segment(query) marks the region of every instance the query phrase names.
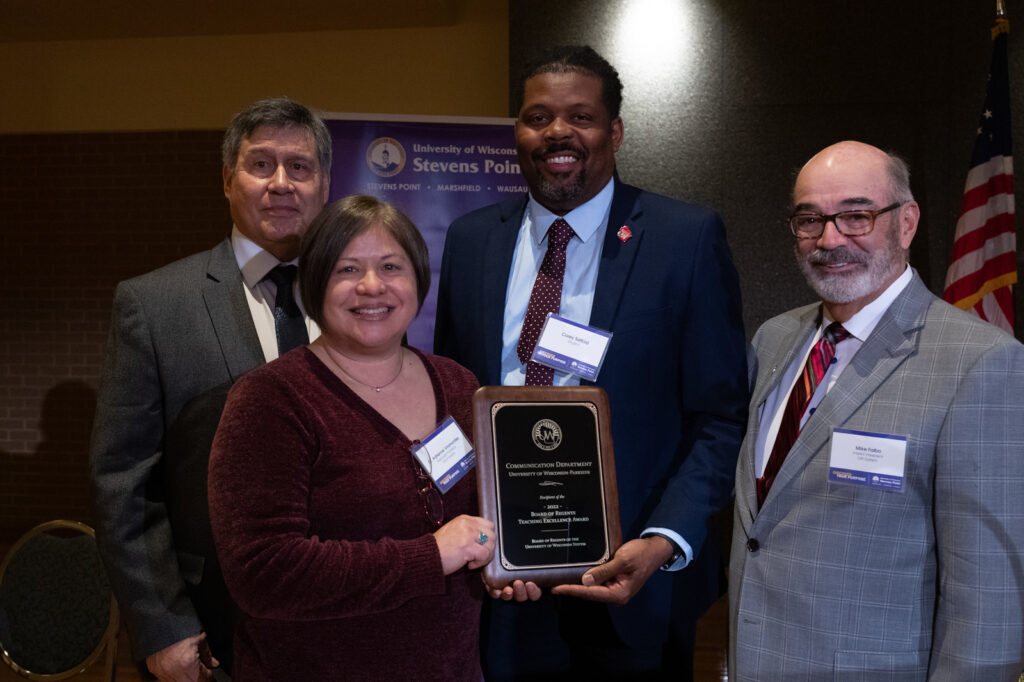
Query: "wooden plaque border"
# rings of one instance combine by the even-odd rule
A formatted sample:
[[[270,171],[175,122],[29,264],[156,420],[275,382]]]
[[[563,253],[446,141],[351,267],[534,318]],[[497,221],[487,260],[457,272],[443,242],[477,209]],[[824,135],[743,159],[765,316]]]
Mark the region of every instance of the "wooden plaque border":
[[[481,515],[494,523],[497,535],[494,559],[484,567],[484,578],[488,585],[500,588],[516,580],[531,581],[542,587],[577,582],[586,570],[609,560],[622,543],[614,455],[611,432],[609,402],[604,389],[594,386],[558,387],[486,386],[477,390],[473,399],[474,421],[474,444],[477,456],[476,469]],[[600,461],[604,500],[604,525],[607,542],[607,556],[593,563],[568,565],[553,564],[546,568],[509,568],[505,561],[500,516],[498,512],[497,470],[500,449],[495,442],[492,426],[492,406],[516,403],[567,405],[592,405],[596,409],[599,453],[595,453],[595,461]]]

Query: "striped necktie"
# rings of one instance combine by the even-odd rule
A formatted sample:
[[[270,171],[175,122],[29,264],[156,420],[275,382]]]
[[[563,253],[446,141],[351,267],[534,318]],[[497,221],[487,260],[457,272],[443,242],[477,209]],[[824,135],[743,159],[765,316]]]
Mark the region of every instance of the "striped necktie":
[[[833,322],[825,330],[822,337],[812,348],[802,373],[790,393],[776,439],[762,477],[756,480],[757,487],[758,509],[762,506],[767,494],[787,455],[799,435],[801,419],[816,388],[830,365],[834,360],[836,345],[850,336],[849,332],[838,322]]]

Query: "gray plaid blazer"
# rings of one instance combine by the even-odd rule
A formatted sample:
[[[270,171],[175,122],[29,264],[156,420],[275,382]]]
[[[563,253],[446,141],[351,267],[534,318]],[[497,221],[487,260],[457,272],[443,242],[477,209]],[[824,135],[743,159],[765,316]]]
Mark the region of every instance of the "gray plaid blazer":
[[[754,336],[750,375],[755,381],[746,436],[739,456],[729,588],[730,624],[729,668],[731,681],[802,680],[947,680],[951,682],[1017,680],[1024,654],[1024,345],[1001,331],[933,297],[915,271],[911,284],[900,294],[807,423],[783,465],[760,512],[755,498],[754,448],[765,398],[776,386],[795,353],[815,330],[819,305],[805,306],[767,321]],[[903,492],[894,492],[828,481],[829,442],[834,427],[908,437]]]

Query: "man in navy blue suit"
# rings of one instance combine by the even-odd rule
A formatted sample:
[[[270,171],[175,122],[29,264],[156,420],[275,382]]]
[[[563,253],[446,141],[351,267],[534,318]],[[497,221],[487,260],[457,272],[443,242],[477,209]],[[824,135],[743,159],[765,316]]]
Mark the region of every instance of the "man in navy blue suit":
[[[747,393],[745,343],[737,278],[720,218],[711,210],[652,194],[620,182],[615,172],[615,155],[623,140],[622,87],[616,70],[590,47],[559,47],[526,67],[517,95],[520,108],[515,126],[519,163],[531,192],[456,219],[447,233],[440,282],[434,349],[473,370],[482,385],[522,385],[527,371],[517,349],[534,286],[548,247],[548,231],[560,218],[570,226],[558,315],[614,334],[596,382],[610,397],[623,544],[610,561],[585,573],[580,584],[560,586],[533,602],[540,590],[520,582],[502,592],[485,613],[482,647],[487,680],[538,679],[579,672],[594,677],[691,678],[696,620],[722,592],[720,555],[711,528],[712,516],[730,502],[736,460],[746,419]],[[574,376],[554,372],[554,386],[581,383]]]

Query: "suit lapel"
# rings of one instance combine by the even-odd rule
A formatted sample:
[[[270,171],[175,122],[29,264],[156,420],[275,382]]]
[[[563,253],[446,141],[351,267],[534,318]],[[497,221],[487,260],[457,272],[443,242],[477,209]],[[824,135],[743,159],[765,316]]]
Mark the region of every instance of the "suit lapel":
[[[210,252],[206,278],[201,289],[212,326],[216,334],[232,381],[245,372],[264,363],[264,359],[260,343],[245,296],[240,272],[228,238]]]
[[[525,196],[503,203],[500,207],[500,224],[494,229],[487,230],[487,242],[484,250],[483,285],[483,340],[488,383],[494,385],[501,385],[501,355],[503,347],[502,337],[505,302],[509,278],[514,257],[515,247],[527,202]]]
[[[751,399],[749,416],[750,424],[741,454],[741,470],[744,474],[736,494],[744,497],[744,507],[748,512],[751,522],[757,511],[755,456],[756,448],[765,400],[777,389],[786,370],[795,359],[796,353],[805,346],[810,335],[814,333],[820,321],[820,304],[808,306],[798,311],[795,326],[777,342],[771,356],[757,360],[759,373],[756,379]],[[778,477],[772,489],[778,485]]]
[[[850,418],[917,348],[917,337],[915,333],[923,323],[931,295],[915,271],[912,281],[882,316],[878,324],[809,419],[785,461],[774,483],[766,504],[771,501],[772,493],[788,484],[806,465],[811,458],[825,450],[834,428],[841,428]]]
[[[644,234],[643,211],[636,201],[640,193],[640,189],[622,183],[616,178],[609,220],[605,230],[598,275],[589,325],[606,330],[612,329],[621,300],[624,288]],[[623,226],[628,227],[632,236],[624,242],[618,238],[618,231]]]
[[[758,376],[752,395],[751,405],[756,409],[758,414],[769,394],[776,389],[786,370],[793,361],[796,354],[806,343],[809,336],[813,334],[820,322],[820,305],[806,307],[800,314],[797,325],[792,331],[784,337],[776,348],[772,357],[765,359],[763,375]]]

